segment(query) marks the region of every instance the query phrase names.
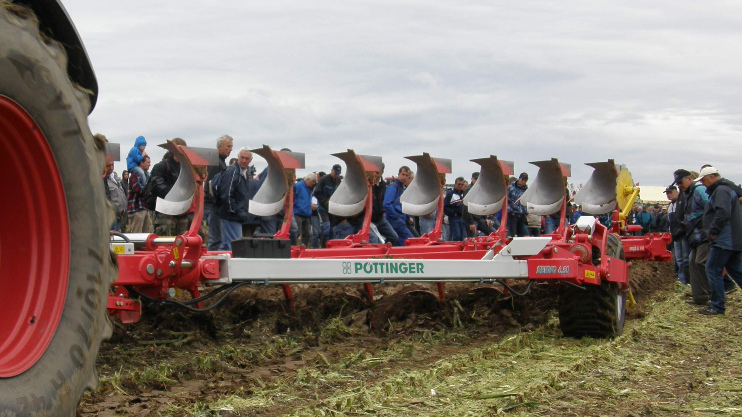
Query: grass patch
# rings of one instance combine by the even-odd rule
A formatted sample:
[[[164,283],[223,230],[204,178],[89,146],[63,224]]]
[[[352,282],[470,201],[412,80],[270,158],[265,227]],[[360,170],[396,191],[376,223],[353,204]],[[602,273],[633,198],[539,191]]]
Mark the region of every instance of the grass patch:
[[[494,415],[524,416],[539,415],[704,415],[709,414],[742,415],[742,326],[738,325],[742,310],[739,293],[730,297],[728,314],[724,317],[707,317],[698,314],[684,302],[679,288],[663,301],[655,303],[644,319],[627,323],[624,335],[614,340],[574,339],[561,337],[556,319],[552,314],[545,325],[530,333],[518,333],[499,342],[466,348],[467,337],[455,332],[424,332],[408,339],[399,340],[373,353],[362,349],[343,357],[319,359],[300,369],[293,377],[265,386],[268,390],[280,387],[293,409],[285,415],[297,416],[408,415],[471,416]],[[431,363],[424,363],[427,351],[458,345],[464,348]],[[260,405],[252,411],[260,415]]]

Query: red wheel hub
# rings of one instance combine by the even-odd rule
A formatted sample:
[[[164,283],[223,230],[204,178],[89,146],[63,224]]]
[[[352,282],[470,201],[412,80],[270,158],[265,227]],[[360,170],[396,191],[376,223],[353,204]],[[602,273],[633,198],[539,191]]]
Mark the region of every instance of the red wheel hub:
[[[19,104],[0,94],[0,189],[4,207],[0,220],[0,320],[0,377],[11,377],[24,372],[36,363],[47,348],[55,333],[63,311],[69,275],[70,251],[70,233],[67,207],[63,185],[55,159],[45,136],[34,120]]]

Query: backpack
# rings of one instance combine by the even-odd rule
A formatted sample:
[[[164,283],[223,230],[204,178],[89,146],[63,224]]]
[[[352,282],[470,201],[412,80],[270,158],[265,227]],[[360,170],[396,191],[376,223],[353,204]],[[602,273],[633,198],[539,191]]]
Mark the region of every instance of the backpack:
[[[141,198],[142,205],[147,209],[151,211],[155,211],[157,196],[154,190],[154,182],[151,177],[147,183],[142,191]]]

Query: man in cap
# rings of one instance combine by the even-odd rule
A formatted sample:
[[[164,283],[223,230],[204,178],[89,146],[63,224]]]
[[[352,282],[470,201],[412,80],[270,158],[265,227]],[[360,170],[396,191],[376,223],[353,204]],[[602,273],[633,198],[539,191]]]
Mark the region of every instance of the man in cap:
[[[526,215],[527,215],[526,207],[520,204],[520,199],[527,188],[528,174],[524,172],[519,175],[518,179],[509,186],[507,195],[508,205],[508,216],[507,221],[508,235],[512,237],[519,236],[528,236]]]
[[[705,186],[693,181],[690,172],[684,169],[679,169],[674,172],[674,181],[672,185],[677,184],[681,191],[681,202],[678,206],[677,211],[682,213],[682,220],[685,230],[684,237],[689,249],[688,265],[692,299],[689,303],[703,306],[708,303],[710,294],[709,283],[706,274],[706,265],[709,247],[707,235],[703,229],[702,220],[705,207],[708,197]]]
[[[341,180],[340,177],[342,170],[340,164],[334,164],[329,174],[322,176],[316,185],[313,191],[313,195],[317,200],[318,204],[317,211],[319,215],[321,231],[320,236],[320,246],[324,248],[327,241],[332,235],[331,226],[331,220],[329,212],[329,202],[330,198],[340,184]]]
[[[728,275],[737,285],[742,286],[742,214],[740,210],[740,203],[736,192],[728,186],[722,183],[722,177],[716,168],[709,166],[702,169],[697,180],[706,188],[706,192],[709,196],[703,216],[703,227],[707,233],[709,241],[709,252],[706,264],[706,273],[708,277],[711,296],[711,305],[699,310],[699,313],[707,315],[725,315],[725,287],[723,273],[725,268]]]

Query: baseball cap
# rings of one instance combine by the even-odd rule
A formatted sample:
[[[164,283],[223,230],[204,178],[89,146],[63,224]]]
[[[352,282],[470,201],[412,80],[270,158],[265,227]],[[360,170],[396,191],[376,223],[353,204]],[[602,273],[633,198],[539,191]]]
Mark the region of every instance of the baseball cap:
[[[674,185],[669,185],[664,191],[664,193],[669,193],[678,190],[676,186]]]
[[[338,164],[334,164],[336,165],[333,165],[332,169],[336,174],[340,174],[342,171],[342,169],[340,165]]]
[[[710,175],[715,174],[719,174],[719,171],[715,168],[711,166],[709,166],[704,168],[700,171],[699,176],[695,181],[698,182],[704,177]]]
[[[673,173],[674,177],[674,182],[670,185],[679,184],[682,180],[682,179],[686,177],[691,175],[692,174],[688,171],[684,169],[678,169]]]
[[[524,179],[528,180],[528,178],[529,178],[527,173],[525,172],[523,172],[519,175],[519,179]]]

